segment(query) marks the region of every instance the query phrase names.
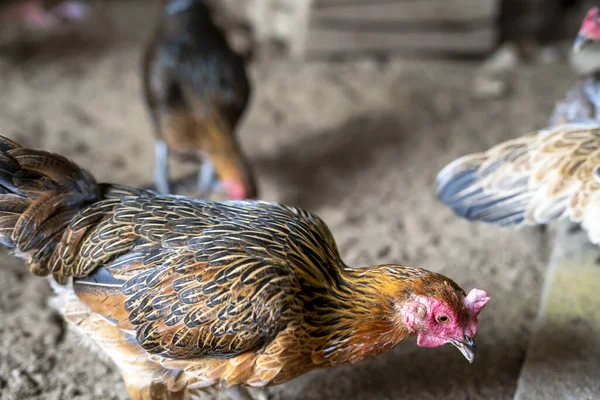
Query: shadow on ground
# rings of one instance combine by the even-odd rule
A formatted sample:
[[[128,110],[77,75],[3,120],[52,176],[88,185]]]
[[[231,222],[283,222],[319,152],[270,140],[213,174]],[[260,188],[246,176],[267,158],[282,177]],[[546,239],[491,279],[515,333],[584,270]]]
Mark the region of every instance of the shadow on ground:
[[[510,398],[514,389],[514,381],[518,376],[519,369],[524,357],[524,347],[521,358],[516,359],[513,354],[507,353],[504,341],[522,341],[521,335],[515,331],[514,335],[504,337],[502,342],[487,341],[484,333],[476,338],[479,351],[473,364],[469,364],[456,349],[449,345],[435,349],[418,348],[414,342],[404,343],[396,350],[363,364],[316,372],[303,377],[287,385],[286,392],[279,388],[272,389],[275,399],[318,399],[330,397],[359,399],[384,398],[436,399],[442,397],[460,399],[485,398],[485,391],[504,392],[506,398]],[[497,379],[497,371],[513,370],[512,376],[504,375],[501,379]],[[328,388],[331,382],[338,382],[335,388]],[[484,368],[479,366],[494,366]],[[291,391],[293,396],[289,397]]]
[[[308,138],[304,137],[283,146],[274,154],[252,160],[260,174],[273,181],[283,194],[281,202],[310,209],[334,203],[340,198],[361,189],[356,175],[367,167],[385,161],[381,158],[402,154],[403,131],[397,118],[390,114],[379,117],[361,116],[351,118],[335,129]]]

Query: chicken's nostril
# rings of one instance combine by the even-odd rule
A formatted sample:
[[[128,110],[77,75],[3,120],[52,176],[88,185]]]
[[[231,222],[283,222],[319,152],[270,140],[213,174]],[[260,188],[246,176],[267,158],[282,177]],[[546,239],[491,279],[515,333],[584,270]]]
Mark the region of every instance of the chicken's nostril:
[[[469,335],[465,334],[464,335],[464,340],[466,344],[470,346],[474,346],[474,342],[472,338]]]

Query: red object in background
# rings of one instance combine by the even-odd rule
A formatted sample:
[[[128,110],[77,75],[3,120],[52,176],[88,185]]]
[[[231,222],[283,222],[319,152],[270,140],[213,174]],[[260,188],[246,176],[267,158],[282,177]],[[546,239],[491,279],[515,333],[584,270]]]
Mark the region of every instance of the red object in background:
[[[76,1],[65,1],[50,9],[46,9],[41,0],[26,0],[0,8],[0,20],[17,20],[30,27],[37,28],[45,28],[53,26],[61,22],[65,22],[79,20],[86,18],[89,13],[88,6],[84,3]]]

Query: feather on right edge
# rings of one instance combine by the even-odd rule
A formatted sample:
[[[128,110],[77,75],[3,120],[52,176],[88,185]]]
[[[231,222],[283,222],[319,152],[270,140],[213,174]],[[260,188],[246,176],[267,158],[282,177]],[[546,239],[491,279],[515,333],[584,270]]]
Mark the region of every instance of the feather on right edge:
[[[478,221],[505,226],[515,226],[544,224],[559,218],[566,217],[577,223],[583,223],[594,243],[600,242],[600,126],[570,124],[531,133],[522,137],[499,144],[484,152],[465,156],[449,164],[437,176],[438,198],[459,216],[472,221]]]

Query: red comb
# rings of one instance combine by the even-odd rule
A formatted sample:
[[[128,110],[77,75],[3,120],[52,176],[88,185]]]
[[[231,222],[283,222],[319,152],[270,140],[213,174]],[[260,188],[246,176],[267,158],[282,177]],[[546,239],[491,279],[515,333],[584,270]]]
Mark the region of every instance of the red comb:
[[[600,7],[596,6],[588,11],[582,23],[581,27],[579,31],[579,35],[594,40],[600,39]]]
[[[482,310],[489,301],[491,299],[484,290],[472,289],[468,295],[466,296],[464,300],[466,308],[472,311],[476,316]]]

